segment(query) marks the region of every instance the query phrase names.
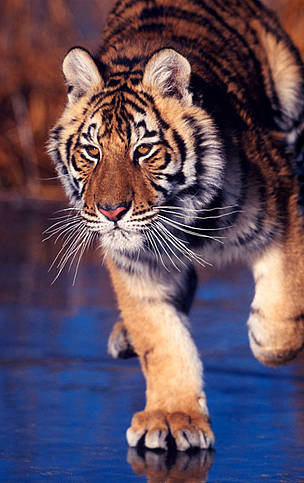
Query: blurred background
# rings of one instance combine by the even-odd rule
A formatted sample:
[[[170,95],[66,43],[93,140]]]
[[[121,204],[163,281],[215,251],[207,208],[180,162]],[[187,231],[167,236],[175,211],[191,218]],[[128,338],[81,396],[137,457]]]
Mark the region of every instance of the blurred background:
[[[81,45],[93,51],[97,48],[102,28],[113,0],[1,0],[0,35],[0,56],[1,60],[0,85],[0,200],[61,200],[64,195],[56,179],[51,179],[56,175],[45,151],[45,145],[49,129],[56,121],[64,106],[66,94],[61,69],[61,62],[67,50],[74,45]],[[304,0],[265,0],[266,4],[276,10],[283,24],[304,56]]]
[[[74,45],[82,45],[94,51],[97,47],[104,22],[113,0],[1,0],[0,35],[0,56],[1,60],[0,83],[0,198],[5,200],[18,198],[35,200],[57,200],[63,198],[63,193],[56,180],[50,179],[56,175],[46,154],[45,147],[48,132],[58,117],[64,105],[66,93],[61,70],[61,62],[67,50]]]

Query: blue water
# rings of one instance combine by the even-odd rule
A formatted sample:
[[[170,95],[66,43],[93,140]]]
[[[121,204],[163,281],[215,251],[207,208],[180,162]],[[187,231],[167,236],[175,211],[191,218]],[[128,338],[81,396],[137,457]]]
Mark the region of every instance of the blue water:
[[[118,314],[109,279],[96,252],[89,253],[81,265],[75,286],[72,286],[73,273],[64,272],[55,284],[50,285],[54,275],[47,270],[57,250],[51,242],[41,243],[41,234],[48,222],[49,208],[40,211],[14,210],[6,205],[1,208],[3,225],[6,229],[1,237],[0,316],[0,482],[134,482],[138,481],[167,482],[299,482],[304,481],[304,380],[303,357],[293,364],[275,369],[264,367],[255,360],[249,349],[245,324],[253,291],[252,279],[246,268],[237,266],[220,272],[202,274],[195,304],[191,313],[192,332],[204,362],[206,391],[216,439],[216,452],[202,452],[191,455],[128,451],[125,434],[133,413],[144,407],[144,381],[136,359],[114,361],[106,352],[107,338]]]

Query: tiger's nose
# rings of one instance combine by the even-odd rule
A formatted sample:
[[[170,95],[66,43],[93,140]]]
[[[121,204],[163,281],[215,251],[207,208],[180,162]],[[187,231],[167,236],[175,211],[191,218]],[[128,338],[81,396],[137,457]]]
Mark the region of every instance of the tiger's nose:
[[[125,202],[115,205],[106,204],[102,205],[99,203],[97,203],[97,207],[100,213],[102,213],[105,217],[111,221],[117,221],[123,217],[124,215],[129,209],[131,205],[131,201],[129,202]]]

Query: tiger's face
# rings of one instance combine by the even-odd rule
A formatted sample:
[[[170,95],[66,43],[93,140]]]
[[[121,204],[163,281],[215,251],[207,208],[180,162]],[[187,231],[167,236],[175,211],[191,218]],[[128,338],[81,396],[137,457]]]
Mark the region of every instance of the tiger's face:
[[[158,219],[160,208],[168,205],[189,207],[188,222],[191,217],[191,210],[209,202],[220,185],[223,166],[220,143],[211,119],[204,111],[192,105],[191,96],[188,90],[190,75],[190,65],[186,59],[172,49],[164,49],[153,56],[148,62],[143,73],[137,71],[111,76],[104,82],[91,56],[84,50],[77,48],[68,53],[63,64],[63,70],[70,89],[69,102],[60,120],[51,133],[49,148],[70,199],[75,205],[87,230],[99,234],[104,249],[121,252],[135,252],[142,248],[149,237],[149,230]]]

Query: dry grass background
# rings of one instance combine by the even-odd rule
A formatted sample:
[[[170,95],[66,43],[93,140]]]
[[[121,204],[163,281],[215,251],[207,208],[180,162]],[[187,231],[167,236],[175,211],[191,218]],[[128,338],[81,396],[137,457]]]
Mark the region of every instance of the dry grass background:
[[[113,0],[1,0],[0,35],[0,57],[1,61],[0,82],[0,199],[22,199],[56,200],[63,198],[63,193],[56,179],[54,170],[45,152],[45,145],[48,131],[62,110],[65,100],[65,90],[60,69],[62,59],[66,51],[73,45],[81,45],[94,51],[97,46],[104,22]],[[304,0],[265,0],[266,4],[276,10],[283,24],[304,56]]]

